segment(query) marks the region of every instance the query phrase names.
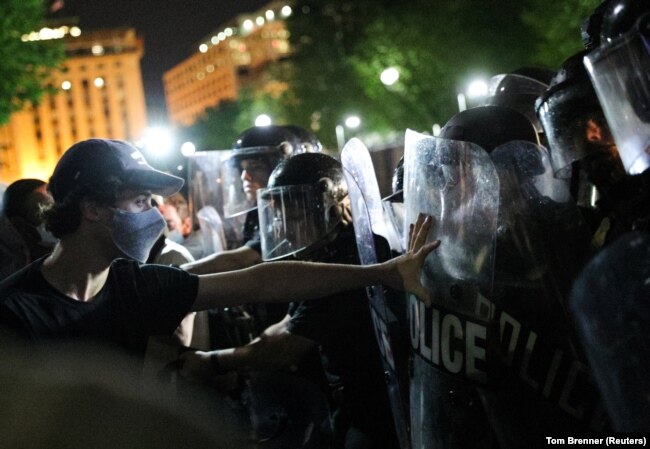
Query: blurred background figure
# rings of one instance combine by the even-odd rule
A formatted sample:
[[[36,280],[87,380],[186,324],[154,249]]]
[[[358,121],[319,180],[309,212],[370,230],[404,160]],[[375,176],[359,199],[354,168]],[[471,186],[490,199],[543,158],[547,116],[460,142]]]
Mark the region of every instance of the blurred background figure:
[[[167,224],[168,232],[168,238],[174,242],[181,245],[187,249],[195,260],[207,255],[203,247],[201,233],[201,229],[194,229],[194,224],[189,212],[188,202],[182,193],[178,192],[168,197],[164,198],[163,203],[159,204],[159,209],[163,215]]]
[[[2,213],[0,217],[0,281],[29,263],[51,252],[56,240],[50,233],[45,230],[40,214],[42,207],[51,203],[52,199],[46,189],[46,182],[36,179],[21,179],[9,185],[3,195]]]

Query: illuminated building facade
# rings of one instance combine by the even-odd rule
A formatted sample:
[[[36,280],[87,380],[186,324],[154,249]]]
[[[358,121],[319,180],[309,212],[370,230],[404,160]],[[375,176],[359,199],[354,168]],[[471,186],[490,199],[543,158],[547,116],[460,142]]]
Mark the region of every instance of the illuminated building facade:
[[[255,75],[269,63],[286,57],[290,54],[289,33],[283,20],[291,14],[291,8],[286,3],[272,2],[255,13],[243,14],[216,31],[200,43],[195,53],[165,73],[163,77],[166,101],[170,123],[189,127],[209,108],[218,106],[221,102],[236,100],[240,87],[256,79]],[[267,91],[280,92],[286,87],[275,85],[262,87]]]
[[[0,128],[0,180],[7,183],[20,178],[31,177],[47,180],[60,156],[75,142],[93,137],[122,139],[132,141],[141,139],[146,125],[146,110],[140,63],[143,53],[143,41],[132,28],[88,31],[66,26],[55,29],[49,29],[23,36],[23,40],[54,38],[65,38],[67,58],[63,64],[63,70],[52,74],[50,83],[58,92],[53,95],[46,95],[39,105],[27,107],[12,115],[8,124]]]

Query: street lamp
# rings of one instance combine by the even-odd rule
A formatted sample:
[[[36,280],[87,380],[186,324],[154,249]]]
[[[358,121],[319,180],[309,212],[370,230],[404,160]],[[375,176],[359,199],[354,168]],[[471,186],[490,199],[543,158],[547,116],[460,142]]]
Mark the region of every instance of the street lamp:
[[[271,117],[266,114],[261,114],[256,117],[255,122],[255,126],[268,126],[272,124],[272,120]]]
[[[163,157],[168,155],[172,147],[173,142],[171,132],[167,128],[160,126],[153,126],[146,129],[144,133],[143,146],[148,152],[156,157]]]
[[[382,71],[380,75],[380,80],[383,84],[387,86],[391,86],[399,80],[400,75],[398,70],[394,67],[389,67]]]
[[[340,152],[345,144],[345,140],[344,125],[338,124],[335,128],[337,140],[338,148]],[[351,129],[355,129],[359,127],[361,123],[361,119],[357,116],[353,115],[354,116],[349,116],[345,118],[344,122],[345,126]]]
[[[181,146],[180,150],[182,155],[186,157],[192,156],[196,152],[196,148],[194,144],[192,142],[188,141],[184,143]]]
[[[470,102],[476,104],[478,100],[483,98],[488,95],[488,84],[485,80],[481,79],[475,79],[470,82],[465,92],[461,92],[457,94],[458,107],[461,112],[467,109],[468,100],[473,100]]]
[[[488,93],[488,86],[487,82],[481,79],[476,79],[469,84],[467,91],[467,96],[472,99],[485,97]]]

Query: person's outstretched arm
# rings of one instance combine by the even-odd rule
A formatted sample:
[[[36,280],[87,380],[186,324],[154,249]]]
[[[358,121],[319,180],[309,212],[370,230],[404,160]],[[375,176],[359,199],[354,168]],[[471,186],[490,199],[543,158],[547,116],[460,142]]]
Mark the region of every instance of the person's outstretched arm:
[[[181,265],[181,268],[192,273],[201,275],[202,274],[218,273],[247,268],[262,262],[261,255],[257,251],[247,246],[243,246],[236,249],[223,251],[207,256],[196,261]]]
[[[432,302],[430,296],[420,281],[420,271],[428,254],[439,246],[439,241],[426,243],[426,238],[432,223],[431,217],[420,214],[415,224],[411,224],[409,238],[409,250],[403,255],[380,264],[365,266],[303,262],[283,262],[265,263],[246,269],[217,274],[200,276],[198,293],[192,309],[199,310],[250,303],[300,301],[320,298],[344,291],[357,289],[366,286],[381,284],[394,289],[409,291],[417,296],[428,305]]]
[[[186,378],[197,381],[208,381],[215,376],[232,371],[249,370],[273,370],[290,369],[299,363],[304,356],[316,347],[317,343],[307,338],[290,333],[286,328],[291,316],[286,315],[283,320],[270,326],[258,337],[247,345],[207,352],[203,351],[185,352],[179,358],[182,362],[181,374]]]

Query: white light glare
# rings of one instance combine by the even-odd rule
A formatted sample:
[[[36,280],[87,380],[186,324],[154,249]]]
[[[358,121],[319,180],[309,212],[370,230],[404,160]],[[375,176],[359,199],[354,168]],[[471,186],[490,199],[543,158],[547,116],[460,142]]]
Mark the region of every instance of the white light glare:
[[[144,136],[144,146],[151,154],[155,154],[157,156],[166,156],[172,148],[172,137],[170,131],[166,128],[159,126],[155,126],[146,129]]]
[[[242,24],[242,30],[245,32],[251,32],[254,26],[253,21],[249,19],[246,19]]]
[[[283,6],[281,10],[281,14],[283,17],[287,17],[291,15],[292,13],[292,9],[290,6],[286,5],[284,6]]]
[[[265,15],[266,19],[270,21],[274,19],[275,15],[273,11],[271,10],[267,10],[265,13]]]
[[[94,85],[98,88],[102,88],[105,84],[104,80],[102,77],[98,77],[94,79]]]
[[[260,114],[255,120],[255,126],[268,126],[272,124],[272,120],[271,117],[266,114]]]
[[[467,97],[471,98],[485,97],[488,93],[488,84],[483,80],[473,80],[469,85],[467,91]]]
[[[354,129],[359,127],[361,123],[361,119],[357,116],[350,116],[345,119],[345,125],[349,128]]]
[[[62,82],[61,87],[64,90],[70,90],[72,85],[70,81],[67,80]]]
[[[182,155],[186,157],[188,157],[192,155],[196,152],[196,148],[194,144],[192,142],[188,141],[184,143],[183,143],[180,150]]]
[[[390,67],[382,71],[380,75],[380,79],[383,84],[387,86],[391,86],[392,85],[399,80],[400,73],[395,67]]]
[[[201,44],[199,47],[199,51],[202,53],[206,53],[208,50],[208,45],[206,44]]]

